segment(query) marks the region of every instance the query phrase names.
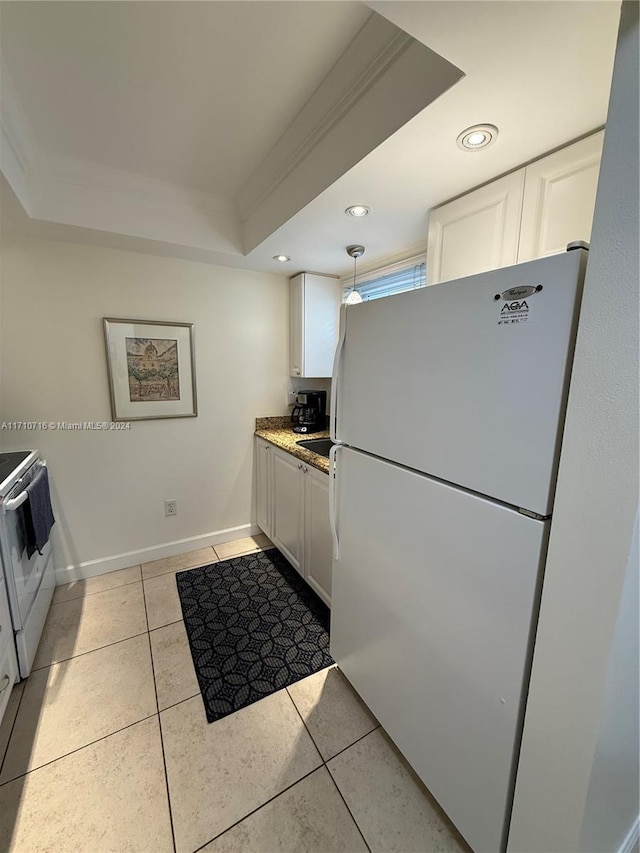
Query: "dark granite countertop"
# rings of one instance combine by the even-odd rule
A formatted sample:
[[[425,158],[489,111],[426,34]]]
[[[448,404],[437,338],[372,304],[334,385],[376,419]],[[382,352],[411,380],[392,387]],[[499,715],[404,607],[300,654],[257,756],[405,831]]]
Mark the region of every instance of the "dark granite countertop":
[[[255,435],[269,442],[315,468],[327,474],[329,473],[329,459],[296,444],[296,441],[319,438],[329,438],[329,429],[307,435],[298,434],[293,432],[290,418],[283,416],[281,417],[274,417],[256,418],[256,424]]]

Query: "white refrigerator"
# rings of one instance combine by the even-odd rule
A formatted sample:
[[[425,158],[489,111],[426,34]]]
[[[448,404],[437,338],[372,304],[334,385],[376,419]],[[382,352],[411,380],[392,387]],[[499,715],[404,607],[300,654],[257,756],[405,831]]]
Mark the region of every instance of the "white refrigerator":
[[[553,502],[554,491],[587,251],[579,250],[344,308],[332,386],[332,431],[335,474],[330,498],[334,553],[332,588],[331,650],[336,662],[474,851],[492,853],[505,849]]]

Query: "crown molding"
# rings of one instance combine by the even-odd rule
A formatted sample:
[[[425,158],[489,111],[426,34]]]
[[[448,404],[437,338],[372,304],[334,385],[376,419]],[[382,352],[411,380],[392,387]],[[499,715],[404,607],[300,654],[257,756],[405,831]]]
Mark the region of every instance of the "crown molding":
[[[382,74],[410,45],[414,39],[374,12],[315,91],[310,99],[248,181],[236,200],[238,211],[242,220],[246,220],[319,143],[350,109],[351,110]]]
[[[244,252],[250,252],[400,128],[464,76],[463,71],[374,12],[361,30],[236,198],[237,209],[243,224]]]
[[[370,152],[463,76],[460,70],[378,14],[374,12],[235,200],[90,162],[53,154],[37,146],[8,71],[2,68],[3,84],[0,118],[0,168],[31,221],[69,229],[83,229],[95,240],[117,239],[167,246],[174,254],[228,259],[230,266],[240,261]]]
[[[37,160],[38,150],[26,116],[23,110],[12,77],[0,56],[0,77],[2,84],[0,88],[0,169],[7,179],[14,192],[27,212],[29,207],[29,174]]]

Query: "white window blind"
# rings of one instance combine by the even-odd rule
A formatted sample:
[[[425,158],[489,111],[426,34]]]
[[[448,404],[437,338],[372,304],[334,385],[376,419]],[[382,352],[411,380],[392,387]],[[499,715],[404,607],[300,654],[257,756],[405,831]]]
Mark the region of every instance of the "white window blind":
[[[412,258],[407,261],[395,264],[372,271],[356,279],[356,289],[365,301],[384,297],[426,285],[426,264],[422,258]],[[347,298],[353,287],[353,277],[346,276],[343,280],[343,302]]]

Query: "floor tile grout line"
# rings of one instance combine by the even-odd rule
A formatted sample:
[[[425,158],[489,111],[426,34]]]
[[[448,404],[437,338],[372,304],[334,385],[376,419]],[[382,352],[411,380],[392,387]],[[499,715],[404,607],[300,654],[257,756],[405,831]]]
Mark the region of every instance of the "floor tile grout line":
[[[369,853],[373,853],[372,852],[364,833],[356,819],[344,796],[331,772],[326,764],[325,765],[327,772],[337,792],[355,825]]]
[[[153,633],[176,624],[179,622],[184,624],[184,618],[180,618],[182,619],[175,620],[159,626],[155,628],[149,628],[149,633]]]
[[[344,747],[329,758],[324,762],[327,763],[342,754],[378,729],[381,728],[381,724],[379,722],[376,726],[364,734],[360,736],[350,744],[348,746]]]
[[[153,632],[177,623],[180,622],[184,622],[183,618],[179,618],[181,619],[173,620],[171,621],[158,626],[153,628],[149,628],[149,633]]]
[[[53,661],[45,666],[36,667],[31,670],[32,673],[43,671],[53,666],[73,660],[77,658],[85,656],[92,653],[127,641],[143,635],[149,633],[148,629],[145,630],[127,637],[106,644],[77,654],[70,657],[54,661]]]
[[[145,614],[146,630],[149,646],[149,650],[151,661],[152,672],[154,687],[154,691],[156,698],[156,704],[158,715],[159,713],[159,709],[155,676],[155,672],[153,664],[153,656],[150,637],[149,619],[146,601],[146,596],[144,590],[144,584],[142,590],[143,605]]]
[[[372,732],[367,732],[348,746],[328,759],[324,758],[305,720],[286,686],[286,691],[303,723],[304,727],[317,750],[323,763],[321,764],[326,770],[349,814],[369,853],[371,853],[371,849],[357,821],[338,786],[328,766],[328,762],[357,743]],[[380,728],[379,723],[376,728]]]
[[[296,710],[302,721],[306,730],[319,753],[325,765],[332,760],[371,734],[379,728],[381,728],[381,724],[377,723],[374,727],[337,752],[326,759],[323,756],[308,726],[289,691],[289,687],[288,686],[284,688],[287,692],[296,709]]]
[[[179,573],[187,572],[215,565],[219,561],[215,561],[211,563],[205,563],[199,566],[191,566],[183,568],[170,570],[161,574],[151,576],[142,580],[143,585],[146,585],[163,578],[175,577]]]
[[[92,592],[86,592],[80,595],[63,599],[58,601],[52,600],[50,605],[51,607],[92,596],[129,586],[132,586],[138,583],[142,583],[142,579],[141,576],[138,580],[132,581]],[[78,581],[73,581],[68,583],[81,583],[82,580]],[[94,578],[87,578],[86,580],[90,580]],[[125,569],[118,571],[127,571]],[[92,577],[101,577],[100,575]],[[65,584],[61,586],[67,586]]]
[[[161,714],[168,710],[193,699],[200,697],[202,701],[202,694],[199,688],[198,692],[190,696],[180,700],[176,702],[171,705],[167,706],[167,708],[163,708],[159,713]],[[211,725],[211,722],[206,724]],[[213,721],[217,723],[217,720]],[[206,711],[205,714],[206,717]]]
[[[290,700],[293,705],[296,712],[300,718],[302,722],[304,728],[312,742],[315,748],[319,755],[323,765],[326,765],[326,762],[312,734],[288,689],[286,685],[285,690]]]
[[[163,735],[162,724],[160,717],[160,711],[153,652],[150,634],[146,598],[143,584],[143,599],[145,610],[145,615],[147,622],[147,634],[152,671],[152,675],[156,700],[158,723],[163,766],[168,809],[173,848],[174,853],[176,850],[176,841],[169,786]]]
[[[24,772],[3,782],[0,782],[0,789],[5,786],[10,784],[70,756],[111,737],[148,720],[159,717],[156,711],[150,714],[98,738],[46,762],[36,767],[31,768]]]
[[[207,547],[211,547],[214,552],[215,559],[209,562],[200,563],[193,566],[188,566],[181,568],[172,569],[145,577],[141,567],[142,581],[148,581],[165,575],[182,571],[188,571],[195,568],[199,568],[221,562],[212,546]],[[145,564],[141,564],[142,568]]]
[[[239,819],[216,835],[206,841],[192,852],[199,853],[202,849],[228,832],[259,811],[307,778],[323,768],[325,764],[321,764],[305,774],[295,781],[290,784],[248,813]]]
[[[15,728],[18,716],[23,699],[27,684],[25,683],[18,701],[18,705],[11,728],[2,759],[0,762],[0,777],[2,772],[9,749]]]
[[[165,707],[159,709],[159,713],[161,714],[165,711],[169,710],[177,705],[187,701],[194,698],[201,697],[201,692],[198,687],[198,692],[170,704]]]
[[[148,583],[155,580],[182,572],[190,571],[194,569],[203,568],[211,565],[215,565],[220,560],[212,560],[214,561],[204,563],[197,565],[180,568],[171,569],[161,573],[142,578],[142,583]]]

